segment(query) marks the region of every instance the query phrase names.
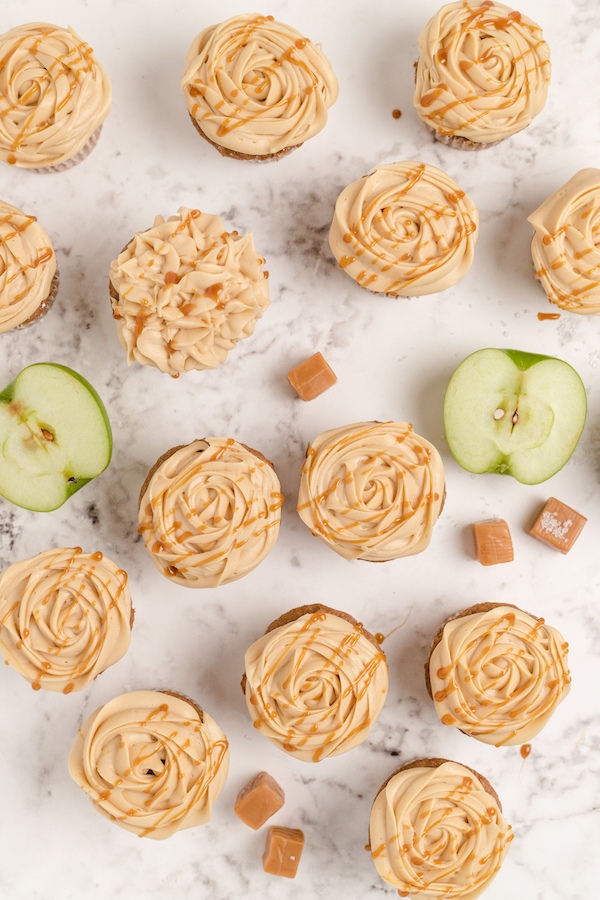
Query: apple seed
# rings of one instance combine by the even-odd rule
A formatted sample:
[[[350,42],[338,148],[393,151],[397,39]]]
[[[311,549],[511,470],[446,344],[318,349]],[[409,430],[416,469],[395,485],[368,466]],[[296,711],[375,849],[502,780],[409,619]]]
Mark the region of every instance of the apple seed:
[[[518,420],[518,414],[516,410],[512,418],[512,422],[513,424],[517,424]]]
[[[496,409],[493,415],[494,419],[497,420],[501,419],[505,414],[504,410],[500,408],[499,408],[497,409]]]
[[[53,441],[54,440],[54,436],[47,430],[43,428],[42,427],[41,431],[44,438],[49,441]]]

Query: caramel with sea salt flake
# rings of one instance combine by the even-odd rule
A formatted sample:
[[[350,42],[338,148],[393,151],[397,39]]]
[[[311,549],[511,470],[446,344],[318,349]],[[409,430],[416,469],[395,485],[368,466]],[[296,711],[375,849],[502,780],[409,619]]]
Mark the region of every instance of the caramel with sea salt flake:
[[[302,831],[297,829],[291,829],[278,826],[271,826],[268,832],[265,850],[263,856],[263,867],[265,872],[284,877],[291,878],[295,877],[298,865],[304,844],[304,835]]]
[[[287,378],[290,384],[303,400],[308,401],[314,399],[337,382],[337,378],[320,352],[316,352],[312,357],[305,360],[287,374]]]
[[[514,557],[513,546],[509,528],[505,520],[499,520],[486,521],[472,524],[472,528],[477,558],[482,565],[487,566],[513,561]]]
[[[568,553],[578,537],[587,521],[587,519],[565,504],[552,497],[547,502],[529,533],[534,537],[564,554]]]
[[[263,771],[253,778],[239,793],[236,799],[234,809],[237,816],[247,825],[255,830],[259,829],[270,817],[282,807],[285,801],[284,791],[271,775]]]

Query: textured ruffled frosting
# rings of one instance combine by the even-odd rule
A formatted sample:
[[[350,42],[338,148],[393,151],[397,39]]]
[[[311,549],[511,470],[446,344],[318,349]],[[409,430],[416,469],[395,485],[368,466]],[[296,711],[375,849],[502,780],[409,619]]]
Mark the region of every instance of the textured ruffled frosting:
[[[354,625],[339,616],[321,611],[302,616],[267,633],[249,648],[245,656],[246,685],[245,690],[247,706],[255,727],[279,748],[304,761],[313,762],[348,751],[364,741],[381,710],[387,694],[388,672],[385,656],[362,632],[360,625]]]
[[[53,248],[49,238],[34,216],[30,216],[0,200],[0,334],[26,322],[49,296],[57,265]]]
[[[127,574],[101,553],[86,554],[79,548],[59,548],[46,551],[30,559],[10,565],[0,576],[0,650],[6,661],[37,689],[41,688],[66,693],[82,690],[99,674],[123,657],[129,646],[131,627],[131,600],[127,582]]]
[[[327,120],[327,111],[337,98],[339,85],[328,60],[320,48],[291,27],[273,20],[272,16],[247,14],[236,16],[218,25],[205,29],[194,39],[186,56],[185,70],[181,83],[189,112],[204,134],[213,142],[238,153],[256,156],[267,156],[302,143],[322,130]]]
[[[530,740],[539,733],[570,689],[570,679],[567,661],[568,645],[558,631],[519,609],[508,606],[499,606],[487,611],[463,615],[446,623],[440,640],[432,652],[429,664],[431,687],[437,713],[444,724],[452,725],[483,742],[497,746],[521,744]]]
[[[19,167],[32,168],[56,166],[77,154],[105,119],[111,107],[112,93],[108,77],[96,59],[90,46],[79,38],[72,28],[64,29],[48,23],[32,23],[14,28],[0,37],[0,159]]]
[[[498,3],[460,1],[443,6],[429,22],[419,37],[420,56],[417,68],[414,102],[417,113],[424,122],[442,135],[463,137],[475,143],[489,143],[501,140],[525,128],[542,109],[545,103],[550,76],[550,52],[539,26],[524,15]]]
[[[474,900],[491,882],[505,858],[512,835],[511,827],[505,821],[496,798],[489,793],[471,770],[455,762],[445,761],[439,766],[406,768],[394,774],[375,799],[370,818],[370,835],[371,855],[380,876],[399,891],[400,896],[413,896],[423,900],[441,900],[447,898]]]
[[[414,433],[410,424],[394,422],[379,423],[358,423],[324,432],[309,445],[303,468],[297,511],[312,533],[345,558],[384,561],[419,553],[428,546],[434,525],[440,513],[444,494],[444,470],[440,455],[431,443]]]
[[[268,462],[231,438],[213,437],[195,441],[178,450],[161,464],[150,480],[140,502],[139,528],[153,561],[162,574],[183,587],[208,588],[234,581],[249,573],[264,559],[274,546],[279,530],[283,498],[276,473]]]
[[[120,343],[127,352],[128,364],[133,361],[157,367],[160,371],[174,375],[194,369],[212,369],[221,365],[237,342],[253,333],[255,324],[269,304],[268,274],[262,271],[263,260],[255,250],[252,232],[240,237],[237,232],[227,233],[220,217],[181,207],[177,215],[165,220],[157,215],[153,228],[138,233],[111,265],[110,275],[112,304]]]
[[[532,242],[532,256],[536,272],[551,302],[574,313],[600,315],[600,169],[588,168],[580,171],[561,188],[548,198],[527,220],[536,228]]]
[[[478,212],[474,203],[447,174],[434,166],[413,161],[406,161],[381,166],[344,189],[338,198],[329,237],[330,247],[340,267],[361,286],[373,292],[407,296],[417,296],[439,292],[452,286],[466,274],[472,264],[479,223]]]
[[[168,838],[178,831],[208,822],[212,815],[212,807],[225,783],[229,762],[228,742],[220,728],[206,712],[199,713],[193,704],[181,697],[158,691],[137,691],[119,696],[94,712],[80,729],[69,758],[69,771],[74,780],[86,793],[98,811],[130,832],[157,840]]]

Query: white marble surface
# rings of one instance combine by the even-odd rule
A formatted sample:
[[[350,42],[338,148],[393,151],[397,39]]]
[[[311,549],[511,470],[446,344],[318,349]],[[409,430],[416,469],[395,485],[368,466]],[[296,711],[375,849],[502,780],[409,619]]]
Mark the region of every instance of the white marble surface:
[[[83,693],[66,696],[34,691],[7,666],[0,671],[3,735],[0,896],[12,900],[67,900],[84,897],[273,898],[397,896],[378,877],[364,846],[371,801],[381,782],[402,762],[418,756],[449,756],[482,771],[497,789],[516,835],[503,870],[484,896],[553,900],[596,896],[600,874],[598,665],[599,619],[600,320],[563,313],[558,321],[538,321],[537,312],[551,310],[530,269],[528,213],[580,168],[600,164],[600,134],[596,98],[599,70],[600,9],[596,0],[528,0],[519,8],[541,23],[553,53],[553,76],[546,109],[528,130],[481,154],[463,154],[432,142],[411,106],[417,35],[439,0],[272,1],[260,10],[288,22],[324,46],[340,79],[340,96],[324,132],[279,163],[259,165],[222,158],[195,134],[178,87],[187,45],[201,28],[248,8],[239,0],[149,2],[145,0],[21,0],[2,4],[3,28],[39,19],[73,26],[94,48],[113,80],[114,104],[97,147],[87,161],[66,174],[38,175],[1,166],[0,197],[38,216],[57,248],[62,286],[53,311],[29,331],[0,336],[0,384],[6,384],[27,364],[45,360],[69,364],[90,379],[105,400],[114,429],[114,457],[109,469],[55,513],[35,515],[0,500],[0,567],[57,545],[103,551],[128,570],[137,614],[130,652]],[[109,311],[107,274],[110,262],[134,232],[183,204],[221,214],[229,227],[252,231],[270,272],[272,304],[250,340],[242,342],[221,370],[171,379],[152,369],[126,365]],[[221,724],[231,743],[231,772],[211,823],[160,842],[139,839],[99,817],[68,775],[67,756],[78,726],[90,711],[120,692],[149,686],[174,688],[196,698]],[[245,649],[277,614],[315,599],[354,614],[374,632],[393,633],[384,643],[392,675],[389,698],[369,740],[350,754],[314,765],[297,762],[275,749],[250,727],[239,685]],[[136,532],[136,495],[148,469],[166,448],[212,433],[233,436],[263,451],[276,464],[286,497],[281,537],[260,569],[233,585],[199,593],[180,588],[159,577]],[[405,419],[440,448],[446,465],[448,498],[429,550],[416,557],[380,566],[344,562],[311,536],[294,511],[305,443],[326,428],[363,419]],[[484,600],[513,602],[547,618],[571,644],[572,690],[523,763],[518,748],[489,748],[439,723],[426,691],[421,671],[431,638],[445,616]],[[342,187],[375,165],[402,159],[419,159],[444,168],[480,206],[481,226],[474,267],[459,285],[443,294],[409,301],[371,297],[333,263],[326,240],[335,198]],[[452,459],[445,441],[441,412],[445,386],[456,365],[470,352],[490,345],[558,355],[578,369],[588,391],[589,419],[573,459],[552,480],[534,488],[503,476],[470,476]],[[262,767],[272,773],[286,790],[286,805],[273,821],[305,830],[306,848],[295,882],[263,874],[260,860],[266,829],[252,833],[232,813],[236,792]],[[569,557],[556,553],[527,536],[533,517],[551,494],[586,514],[589,521]],[[513,529],[515,562],[485,569],[474,560],[469,524],[492,515],[504,517]],[[309,405],[296,399],[284,378],[289,367],[320,349],[340,378],[337,386]]]

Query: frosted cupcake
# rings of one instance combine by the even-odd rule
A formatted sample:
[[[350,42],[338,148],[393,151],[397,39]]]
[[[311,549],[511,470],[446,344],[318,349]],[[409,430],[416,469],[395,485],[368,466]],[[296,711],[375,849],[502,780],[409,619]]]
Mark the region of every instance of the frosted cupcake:
[[[59,278],[55,253],[49,238],[34,216],[27,215],[10,204],[0,201],[0,334],[18,328],[28,327],[48,312],[54,301],[58,290]]]
[[[340,267],[362,287],[374,293],[411,297],[441,292],[457,283],[468,271],[472,265],[479,224],[478,212],[474,203],[447,174],[433,166],[412,160],[380,166],[346,187],[338,197],[329,236],[330,247]]]
[[[492,0],[461,0],[442,7],[426,26],[419,38],[420,55],[416,71],[415,108],[419,116],[438,141],[457,149],[476,150],[487,148],[527,127],[544,107],[550,78],[550,52],[539,26],[524,15]]]
[[[252,232],[240,237],[237,231],[227,232],[220,217],[181,207],[176,215],[167,219],[157,216],[153,227],[144,232],[138,232],[111,264],[110,277],[110,295],[119,340],[127,354],[127,361],[153,366],[175,377],[192,370],[214,369],[224,363],[230,350],[241,340],[251,335],[258,320],[269,305],[268,272],[263,272],[264,259],[255,250]]]
[[[70,168],[85,159],[97,142],[102,124],[110,109],[112,100],[111,86],[106,73],[96,59],[91,47],[70,28],[64,29],[48,23],[31,23],[11,29],[0,38],[0,158],[11,165],[41,172],[57,172]]]
[[[268,16],[243,14],[206,29],[196,36],[187,53],[184,73],[181,83],[190,117],[197,131],[224,156],[240,159],[266,160],[279,158],[318,133],[326,124],[328,110],[338,97],[338,83],[327,58],[319,47],[303,36],[295,29]]]

